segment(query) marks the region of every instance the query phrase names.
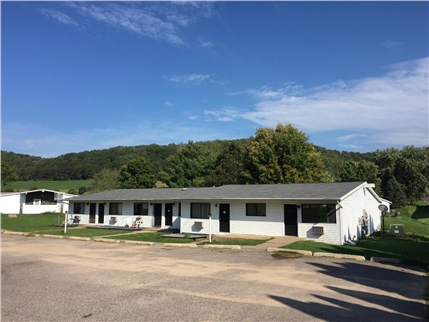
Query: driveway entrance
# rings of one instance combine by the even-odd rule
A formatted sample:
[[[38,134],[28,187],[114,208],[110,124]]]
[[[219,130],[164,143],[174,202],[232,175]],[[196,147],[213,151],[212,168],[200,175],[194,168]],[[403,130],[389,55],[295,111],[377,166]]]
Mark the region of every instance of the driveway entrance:
[[[310,257],[292,258],[271,255],[264,251],[234,251],[194,248],[167,248],[160,245],[152,246],[2,235],[2,299],[1,321],[250,321],[424,321],[424,305],[422,299],[427,280],[422,271],[408,267]]]

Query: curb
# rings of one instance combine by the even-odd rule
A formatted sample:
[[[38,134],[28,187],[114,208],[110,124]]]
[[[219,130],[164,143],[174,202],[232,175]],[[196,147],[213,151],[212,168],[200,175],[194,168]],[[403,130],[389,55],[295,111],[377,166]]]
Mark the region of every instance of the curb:
[[[125,240],[124,242],[125,244],[129,244],[144,245],[151,246],[155,243],[152,242],[138,241],[129,240]]]
[[[113,239],[109,239],[95,238],[97,239],[93,239],[93,241],[98,242],[113,243],[120,243],[121,241],[122,240]]]
[[[42,234],[42,235],[35,236],[37,235],[34,236],[36,237],[40,237],[38,236],[42,237],[47,238],[62,239],[65,239],[65,236],[57,235],[47,235]]]
[[[5,230],[1,233],[9,235],[21,235],[28,236],[29,234],[30,233],[18,232]]]
[[[224,249],[228,249],[239,250],[242,248],[238,245],[213,245],[207,244],[202,246],[204,247],[202,248],[209,248]]]
[[[356,255],[341,254],[329,253],[320,252],[316,252],[312,255],[315,257],[325,257],[341,259],[350,259],[360,261],[364,261],[366,260],[364,256]]]
[[[295,253],[300,254],[306,256],[312,256],[313,254],[311,251],[301,250],[286,249],[282,248],[269,247],[267,250],[267,252],[282,252]]]
[[[169,247],[188,248],[196,248],[199,247],[195,244],[189,244],[183,243],[185,244],[171,243],[165,243],[161,246]]]
[[[68,237],[68,239],[75,240],[87,241],[91,241],[91,238],[87,237],[79,237],[75,236],[72,236]]]
[[[402,261],[398,258],[394,258],[378,257],[371,257],[370,261],[374,262],[385,263],[391,263],[400,264],[401,262]]]

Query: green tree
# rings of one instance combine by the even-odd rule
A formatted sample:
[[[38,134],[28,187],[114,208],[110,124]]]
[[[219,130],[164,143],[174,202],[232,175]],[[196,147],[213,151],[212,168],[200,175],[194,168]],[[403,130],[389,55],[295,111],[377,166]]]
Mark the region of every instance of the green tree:
[[[345,162],[343,167],[340,173],[340,181],[345,182],[361,181],[365,181],[369,183],[375,183],[375,190],[377,194],[381,194],[381,180],[378,176],[378,168],[376,164],[370,161],[364,161],[349,161]]]
[[[119,188],[125,189],[142,188],[154,188],[156,181],[153,169],[151,164],[145,157],[140,157],[135,159],[131,160],[120,168],[118,179],[118,184]]]
[[[276,128],[261,128],[257,130],[255,137],[251,137],[248,149],[246,169],[247,182],[252,183],[289,183],[312,182],[331,182],[332,178],[326,169],[320,154],[310,142],[309,144],[307,135],[290,124],[284,125],[279,123]]]
[[[78,194],[81,195],[85,194],[85,193],[87,190],[88,189],[84,186],[80,186],[78,189]]]
[[[102,169],[102,170],[98,172],[92,177],[91,182],[93,188],[91,189],[95,192],[100,192],[112,190],[118,188],[118,183],[119,171],[115,169]]]
[[[407,197],[402,185],[396,180],[395,176],[393,176],[387,181],[384,193],[384,198],[392,202],[391,209],[397,208],[403,206],[407,203]]]
[[[206,176],[211,168],[212,170],[214,160],[208,150],[200,146],[196,145],[193,141],[189,141],[187,144],[179,149],[177,154],[167,158],[167,170],[160,173],[161,180],[167,183],[169,187],[198,187],[205,186],[208,184]]]
[[[18,176],[9,164],[4,161],[2,161],[1,164],[1,183],[2,187],[6,186],[6,185],[16,181],[18,181]]]
[[[420,148],[412,146],[406,146],[401,150],[393,148],[389,148],[384,150],[377,150],[374,154],[374,162],[378,165],[381,182],[381,188],[384,196],[386,196],[388,189],[392,189],[392,184],[388,187],[389,181],[394,177],[401,187],[406,196],[407,202],[412,203],[422,199],[429,190],[429,148],[426,147]]]
[[[218,186],[230,184],[240,184],[245,183],[244,178],[244,167],[246,154],[245,153],[245,149],[235,142],[231,142],[223,147],[223,148],[217,157],[215,162],[214,169],[210,176],[209,183],[210,187],[211,185]]]

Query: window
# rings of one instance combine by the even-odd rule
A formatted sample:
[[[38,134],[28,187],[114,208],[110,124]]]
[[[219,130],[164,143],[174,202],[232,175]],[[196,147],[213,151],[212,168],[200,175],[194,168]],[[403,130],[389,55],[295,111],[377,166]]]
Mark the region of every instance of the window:
[[[246,206],[246,216],[266,216],[266,204],[264,203],[247,203]]]
[[[302,204],[302,223],[336,223],[336,204]]]
[[[76,214],[85,214],[85,203],[74,203],[73,209],[73,213]]]
[[[210,213],[210,203],[191,203],[191,218],[206,219],[208,219],[208,217]]]
[[[134,215],[142,215],[147,216],[148,214],[148,203],[134,203]]]
[[[122,215],[122,203],[110,203],[109,206],[109,215]]]

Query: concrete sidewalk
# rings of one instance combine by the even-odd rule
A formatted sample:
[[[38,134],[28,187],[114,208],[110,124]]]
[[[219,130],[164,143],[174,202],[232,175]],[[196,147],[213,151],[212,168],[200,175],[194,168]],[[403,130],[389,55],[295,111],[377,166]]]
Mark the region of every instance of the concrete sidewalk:
[[[278,236],[274,237],[266,242],[255,246],[242,246],[242,248],[258,250],[266,250],[270,247],[278,248],[279,247],[293,243],[297,241],[301,241],[306,239],[292,236]],[[270,236],[253,235],[233,234],[229,234],[227,235],[214,235],[212,236],[218,240],[237,239],[254,239],[259,240],[257,239],[263,240],[271,238]]]

